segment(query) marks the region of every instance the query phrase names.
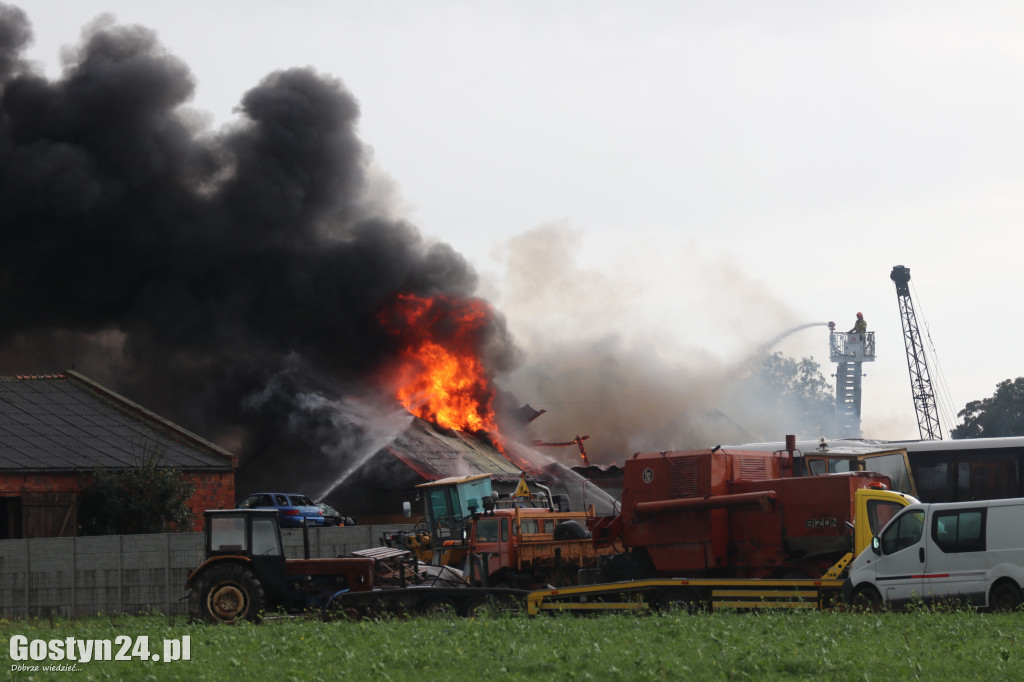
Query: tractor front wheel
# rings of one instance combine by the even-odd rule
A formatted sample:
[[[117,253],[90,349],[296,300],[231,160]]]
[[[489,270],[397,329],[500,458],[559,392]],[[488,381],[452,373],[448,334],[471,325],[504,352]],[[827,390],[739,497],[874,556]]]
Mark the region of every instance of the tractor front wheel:
[[[190,596],[190,616],[211,623],[233,624],[241,620],[258,621],[265,605],[265,594],[262,586],[255,574],[246,567],[236,564],[212,566],[198,578]]]

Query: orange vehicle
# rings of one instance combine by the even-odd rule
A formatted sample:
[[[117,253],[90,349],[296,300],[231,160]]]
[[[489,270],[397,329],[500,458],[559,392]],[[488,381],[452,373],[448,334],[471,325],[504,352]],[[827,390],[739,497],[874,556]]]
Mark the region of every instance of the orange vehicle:
[[[427,563],[462,567],[475,585],[525,589],[547,586],[577,585],[579,571],[595,567],[599,557],[613,555],[622,548],[616,543],[606,543],[601,547],[595,546],[586,525],[595,518],[592,506],[588,511],[570,511],[565,497],[554,496],[543,485],[532,484],[545,490],[545,495],[531,494],[524,478],[515,494],[501,497],[492,488],[490,474],[448,478],[416,486],[423,493],[425,516],[418,528],[411,532],[391,534],[385,538],[388,545],[400,544],[413,551],[419,559]]]
[[[906,453],[880,453],[881,463],[854,456],[829,457],[816,452],[813,459],[822,461],[822,475],[809,475],[814,469],[793,455],[796,448],[775,452],[715,448],[710,450],[637,454],[625,462],[621,513],[589,522],[598,548],[620,544],[626,549],[601,564],[596,584],[532,591],[527,598],[527,611],[532,614],[553,611],[655,610],[680,609],[692,613],[724,609],[757,610],[767,608],[827,609],[841,603],[843,579],[855,554],[870,544],[871,538],[902,508],[917,501],[911,495],[888,489],[891,477],[863,467],[894,464],[892,454],[905,464]],[[843,468],[844,473],[824,473]]]
[[[673,576],[733,578],[816,578],[826,573],[839,560],[862,549],[893,514],[914,498],[889,490],[890,478],[870,470],[793,478],[793,458],[787,454],[717,448],[712,450],[636,454],[625,462],[621,514],[590,521],[597,546],[619,543],[628,550],[605,564],[600,578],[603,582]],[[867,517],[854,524],[858,514]]]

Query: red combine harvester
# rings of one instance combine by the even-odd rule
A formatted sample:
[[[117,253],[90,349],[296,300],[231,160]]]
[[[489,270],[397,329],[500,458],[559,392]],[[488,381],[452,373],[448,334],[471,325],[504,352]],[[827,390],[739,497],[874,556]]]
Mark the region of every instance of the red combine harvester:
[[[793,449],[776,453],[716,448],[707,450],[637,454],[625,462],[621,514],[589,523],[597,547],[618,543],[627,550],[608,559],[597,573],[600,584],[531,593],[528,605],[529,611],[620,608],[663,608],[682,603],[687,609],[732,607],[791,606],[823,608],[839,595],[846,566],[896,512],[916,499],[889,489],[890,478],[878,472],[857,470],[814,476],[792,476],[812,469],[794,458]],[[842,467],[855,470],[863,460],[844,456]]]
[[[689,576],[743,578],[819,577],[846,554],[867,545],[872,534],[906,503],[903,495],[889,491],[889,477],[869,471],[794,478],[787,476],[794,468],[790,456],[764,452],[717,449],[698,451],[637,454],[625,462],[621,514],[616,517],[604,517],[591,525],[597,545],[618,541],[630,552],[616,556],[603,569],[601,581],[684,575]],[[857,490],[862,490],[869,522],[857,548],[855,529]]]

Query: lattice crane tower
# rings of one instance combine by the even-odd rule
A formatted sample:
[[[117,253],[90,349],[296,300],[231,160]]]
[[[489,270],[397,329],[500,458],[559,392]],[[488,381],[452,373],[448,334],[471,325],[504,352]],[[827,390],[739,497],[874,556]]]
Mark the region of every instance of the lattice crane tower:
[[[890,277],[895,284],[900,311],[913,398],[918,422],[920,439],[925,440],[941,440],[942,436],[936,400],[927,365],[925,351],[909,290],[910,270],[902,265],[893,266]]]

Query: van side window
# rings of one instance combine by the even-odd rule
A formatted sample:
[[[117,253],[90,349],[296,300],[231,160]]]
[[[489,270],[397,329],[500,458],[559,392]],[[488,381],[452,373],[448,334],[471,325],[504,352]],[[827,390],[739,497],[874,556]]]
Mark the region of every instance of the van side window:
[[[924,519],[924,512],[920,510],[915,510],[904,513],[886,528],[880,539],[883,554],[891,554],[918,543],[923,535]]]
[[[936,513],[933,517],[931,533],[933,541],[945,553],[985,551],[986,547],[985,536],[985,509],[964,509]]]

